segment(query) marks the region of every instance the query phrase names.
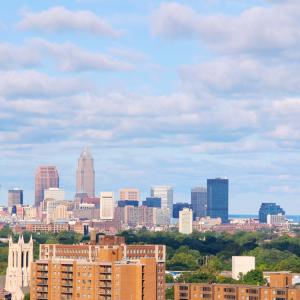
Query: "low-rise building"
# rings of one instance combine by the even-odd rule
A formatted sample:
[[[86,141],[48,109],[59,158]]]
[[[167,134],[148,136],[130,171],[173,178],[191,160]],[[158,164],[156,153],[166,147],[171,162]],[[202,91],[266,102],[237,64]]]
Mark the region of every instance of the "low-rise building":
[[[276,274],[270,274],[271,277],[269,286],[260,286],[232,284],[220,284],[198,283],[176,283],[174,286],[174,300],[227,300],[229,299],[236,300],[300,300],[300,290],[292,285],[292,278],[291,274],[285,273],[278,273]]]

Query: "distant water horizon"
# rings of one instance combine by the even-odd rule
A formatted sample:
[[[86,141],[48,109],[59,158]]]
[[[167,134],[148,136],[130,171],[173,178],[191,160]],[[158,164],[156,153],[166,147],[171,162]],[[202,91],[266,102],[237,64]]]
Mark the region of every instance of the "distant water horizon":
[[[231,214],[230,213],[229,218],[258,218],[258,215],[254,214]],[[286,215],[286,218],[291,221],[294,222],[299,222],[300,224],[300,215]]]

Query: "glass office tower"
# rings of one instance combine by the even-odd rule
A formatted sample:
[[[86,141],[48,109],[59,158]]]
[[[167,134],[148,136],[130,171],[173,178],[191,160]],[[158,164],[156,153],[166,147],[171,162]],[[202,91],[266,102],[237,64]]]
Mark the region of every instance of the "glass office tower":
[[[222,219],[222,223],[227,223],[229,222],[228,217],[228,199],[229,183],[228,179],[217,178],[215,179],[207,179],[207,216],[210,216],[212,218],[218,218],[218,217]]]

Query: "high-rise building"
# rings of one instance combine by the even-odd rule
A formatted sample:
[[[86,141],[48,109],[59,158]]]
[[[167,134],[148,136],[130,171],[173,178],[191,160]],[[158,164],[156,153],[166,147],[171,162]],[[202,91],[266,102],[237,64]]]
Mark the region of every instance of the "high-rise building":
[[[46,189],[53,188],[59,188],[59,177],[57,169],[55,166],[39,166],[36,172],[35,179],[35,205],[37,208],[44,199],[44,192]]]
[[[187,203],[177,202],[179,203],[174,203],[173,206],[173,218],[178,219],[179,217],[179,212],[185,208],[191,208],[191,204]]]
[[[100,299],[121,300],[165,300],[165,246],[161,245],[126,245],[122,237],[102,237],[97,245],[94,238],[91,244],[69,245],[40,245],[40,259],[32,264],[31,278],[30,299],[34,300],[43,299],[53,300],[60,299],[85,299],[96,300]]]
[[[114,205],[115,207],[114,198],[114,193],[112,192],[101,192],[100,197],[100,219],[103,220],[112,220],[114,217]]]
[[[210,216],[212,218],[216,218],[220,217],[222,219],[222,223],[228,223],[228,189],[229,183],[228,179],[217,178],[215,179],[207,179],[207,216]]]
[[[118,203],[118,207],[132,206],[136,207],[140,206],[139,205],[138,206],[139,202],[135,200],[119,200]]]
[[[119,190],[119,200],[125,200],[140,201],[140,193],[139,189],[133,188],[124,188]]]
[[[47,199],[52,199],[58,201],[63,201],[65,198],[65,194],[64,189],[58,188],[49,188],[44,190],[44,200]]]
[[[13,189],[8,191],[8,207],[12,207],[19,204],[23,205],[23,190],[16,188]]]
[[[168,208],[170,212],[170,217],[174,216],[173,215],[173,188],[170,186],[156,186],[151,188],[151,197],[161,198],[161,208],[163,209]]]
[[[267,223],[267,216],[270,215],[277,215],[282,214],[280,215],[285,215],[285,211],[278,205],[275,203],[262,203],[259,212],[259,222],[262,223]]]
[[[94,161],[92,156],[90,152],[86,147],[82,152],[79,159],[78,160],[78,165],[76,175],[76,192],[79,193],[85,193],[90,197],[94,197],[95,195],[95,180]]]
[[[193,212],[193,216],[194,220],[197,218],[201,218],[206,216],[207,210],[207,189],[203,187],[196,187],[191,190],[191,205]]]
[[[144,206],[151,207],[161,208],[161,198],[153,197],[147,197],[145,201],[142,202],[143,207]]]
[[[184,209],[179,212],[179,233],[186,234],[191,234],[193,230],[193,212],[191,209],[187,208],[182,208]]]
[[[12,298],[17,300],[24,299],[25,294],[24,293],[23,288],[29,287],[30,283],[30,276],[31,264],[33,260],[33,242],[32,237],[28,243],[24,242],[23,236],[19,236],[19,240],[15,244],[10,236],[9,240],[9,244],[8,265],[6,273],[5,290],[11,292]]]

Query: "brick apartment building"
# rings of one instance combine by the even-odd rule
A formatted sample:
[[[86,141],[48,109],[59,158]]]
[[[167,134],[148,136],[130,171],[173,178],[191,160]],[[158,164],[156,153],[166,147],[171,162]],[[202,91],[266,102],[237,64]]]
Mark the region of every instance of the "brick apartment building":
[[[63,245],[53,244],[40,246],[40,259],[32,264],[31,273],[31,288],[30,293],[31,299],[36,300],[46,299],[51,300],[57,299],[108,300],[151,300],[155,299],[160,300],[165,300],[165,246],[159,245],[126,245],[122,237],[111,237],[105,236],[100,239],[99,243],[91,242],[90,244],[70,245]]]
[[[292,286],[292,274],[278,272],[280,273],[271,273],[269,286],[260,286],[225,284],[188,283],[177,283],[174,288],[175,300],[300,300],[300,289]]]

